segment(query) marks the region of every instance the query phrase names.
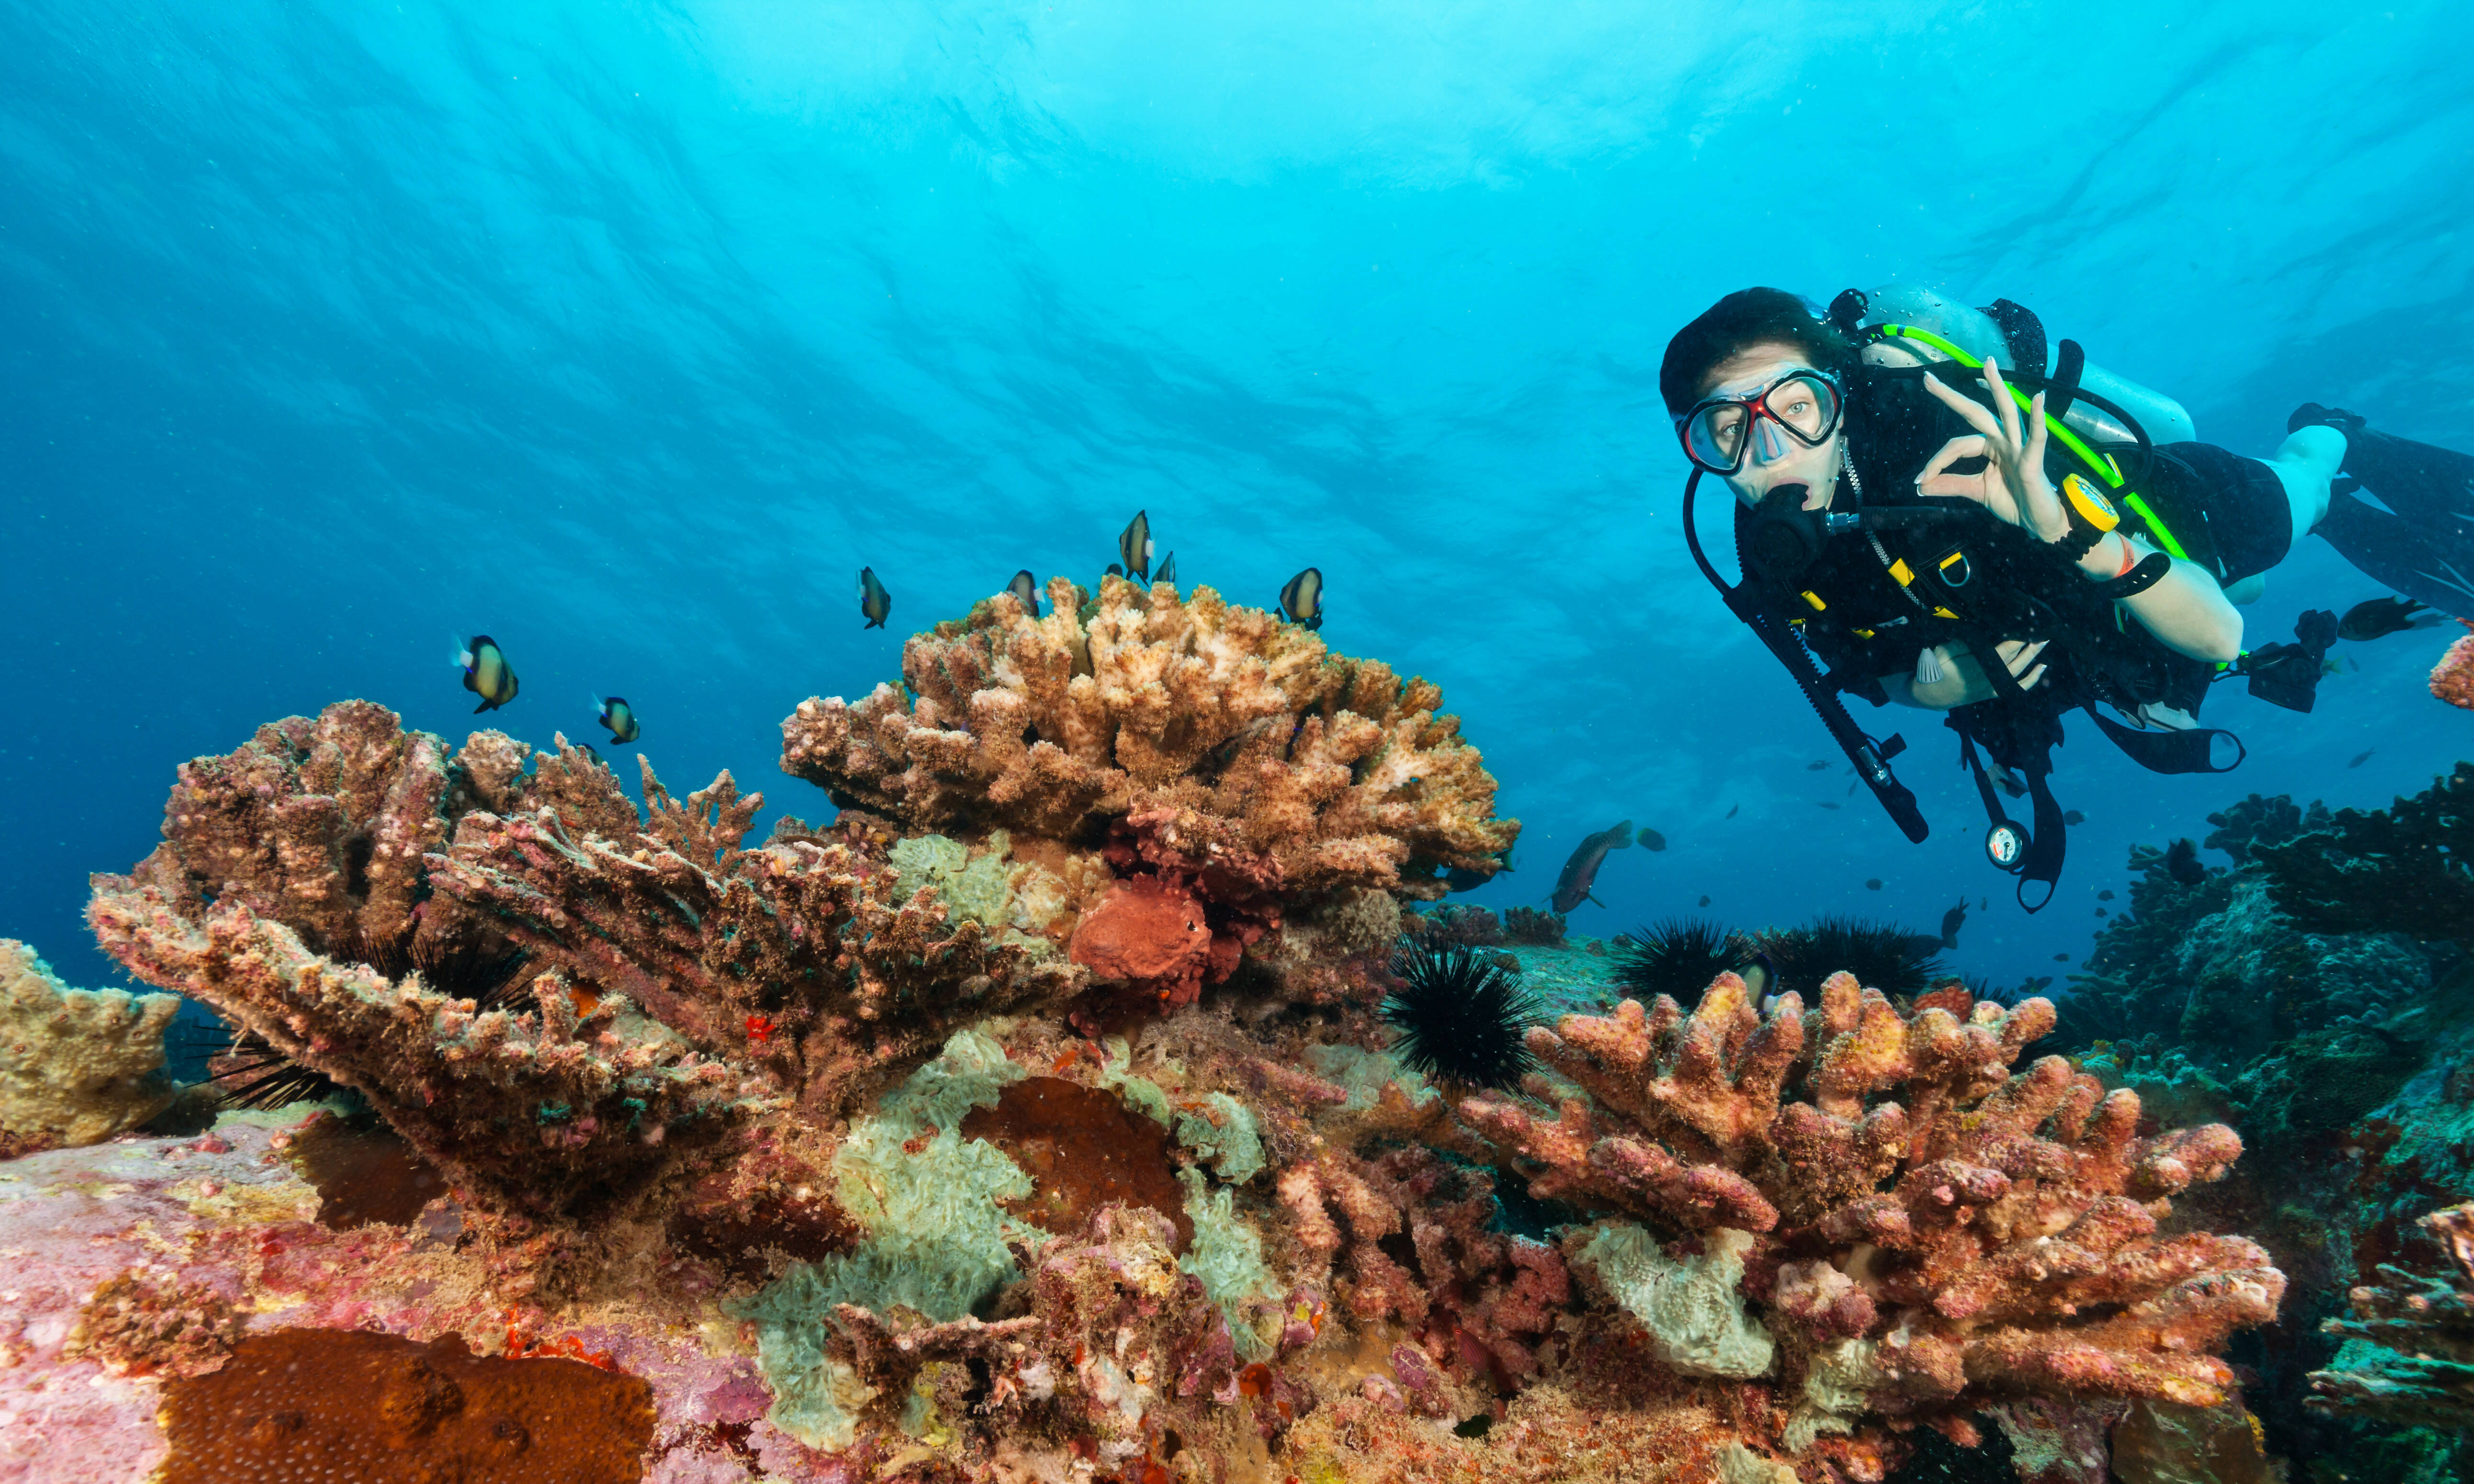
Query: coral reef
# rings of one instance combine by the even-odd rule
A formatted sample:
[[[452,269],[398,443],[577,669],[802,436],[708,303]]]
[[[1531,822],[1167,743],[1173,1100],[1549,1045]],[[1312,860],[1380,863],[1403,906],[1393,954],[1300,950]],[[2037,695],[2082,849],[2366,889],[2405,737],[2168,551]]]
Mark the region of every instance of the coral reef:
[[[1567,920],[1561,914],[1516,905],[1505,913],[1503,929],[1505,941],[1513,944],[1537,946],[1561,946],[1565,939]]]
[[[0,1167],[0,1244],[14,1263],[0,1336],[0,1475],[74,1455],[109,1476],[590,1477],[676,1483],[1366,1483],[1397,1477],[1830,1484],[1883,1480],[1925,1427],[1973,1444],[1979,1410],[2050,1458],[2081,1460],[2122,1403],[2238,1407],[2219,1345],[2274,1311],[2282,1276],[2184,1199],[2240,1151],[2221,1128],[2167,1134],[2056,1058],[2011,1067],[2053,1017],[2041,999],[2004,1011],[1948,985],[1898,1004],[1816,959],[1839,953],[1901,987],[1930,969],[1911,935],[1827,922],[1768,944],[1816,1007],[1720,975],[1688,1017],[1671,998],[1538,1027],[1541,1005],[1603,1006],[1616,963],[1546,912],[1412,911],[1500,865],[1517,831],[1437,692],[1264,612],[1111,579],[1093,596],[1055,581],[1042,618],[1007,592],[908,642],[901,684],[804,705],[783,725],[784,769],[828,790],[839,816],[750,835],[763,801],[729,775],[677,797],[640,760],[641,807],[590,750],[477,731],[456,749],[361,701],[282,722],[179,772],[158,848],[128,874],[94,877],[89,922],[119,963],[221,1015],[252,1090],[169,1136],[22,1156]]]
[[[2343,1341],[2331,1366],[2311,1375],[2312,1406],[2322,1411],[2448,1429],[2474,1429],[2474,1201],[2426,1215],[2420,1223],[2444,1252],[2450,1272],[2436,1275],[2414,1274],[2394,1265],[2382,1265],[2380,1285],[2353,1287],[2348,1297],[2350,1317],[2326,1321],[2322,1329]]]
[[[1637,1316],[1662,1352],[1710,1374],[1753,1378],[1773,1369],[1753,1332],[1776,1343],[1783,1428],[1761,1444],[1790,1458],[1811,1451],[1853,1477],[1892,1449],[1879,1424],[1925,1423],[1972,1441],[1971,1411],[2003,1394],[2155,1398],[2202,1406],[2220,1400],[2233,1377],[2214,1353],[2232,1330],[2272,1319],[2285,1281],[2252,1242],[2197,1232],[2165,1234],[2171,1196],[2223,1174],[2242,1145],[2223,1126],[2140,1137],[2140,1103],[2049,1057],[2013,1075],[2010,1063],[2054,1023],[2050,1004],[2032,998],[2008,1011],[1948,988],[1907,1014],[1844,973],[1829,978],[1811,1017],[1792,992],[1757,1010],[1738,976],[1713,981],[1688,1017],[1671,998],[1531,1032],[1531,1049],[1584,1092],[1554,1110],[1490,1093],[1465,1099],[1459,1113],[1538,1196],[1637,1218],[1679,1239],[1669,1253],[1640,1225],[1599,1226],[1574,1257]]]
[[[2474,939],[2474,885],[2460,863],[2474,844],[2474,765],[2461,763],[2429,790],[2378,811],[2341,809],[2286,842],[2257,845],[2250,853],[2264,868],[2270,897],[2281,911],[2305,930],[2333,933],[2402,932],[2424,938]]]
[[[176,996],[70,989],[23,943],[0,938],[0,1158],[54,1147],[93,1144],[143,1124],[170,1105],[174,1089],[164,1075],[164,1034],[180,1005]]]

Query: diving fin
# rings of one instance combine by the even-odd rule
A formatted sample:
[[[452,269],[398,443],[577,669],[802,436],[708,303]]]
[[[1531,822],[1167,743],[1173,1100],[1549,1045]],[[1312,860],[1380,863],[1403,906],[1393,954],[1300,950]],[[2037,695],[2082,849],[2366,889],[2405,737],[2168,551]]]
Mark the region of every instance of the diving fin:
[[[2341,469],[2398,515],[2438,527],[2446,521],[2474,521],[2474,456],[2374,431],[2360,415],[2306,402],[2289,418],[2289,433],[2316,424],[2335,428],[2346,438],[2347,448]]]
[[[2377,432],[2360,415],[2307,402],[2289,418],[2289,432],[2318,424],[2338,430],[2347,441],[2339,479],[2333,483],[2328,515],[2315,530],[2356,567],[2394,590],[2462,618],[2474,618],[2474,456]],[[2378,506],[2352,495],[2356,489],[2378,500]]]

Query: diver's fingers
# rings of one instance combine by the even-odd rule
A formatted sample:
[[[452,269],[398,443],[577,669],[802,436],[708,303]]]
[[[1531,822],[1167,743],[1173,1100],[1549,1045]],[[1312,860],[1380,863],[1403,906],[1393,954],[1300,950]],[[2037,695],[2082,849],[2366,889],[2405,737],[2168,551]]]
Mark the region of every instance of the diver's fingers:
[[[1996,359],[1988,356],[1983,363],[1982,370],[2002,434],[2009,447],[2015,449],[2022,445],[2023,436],[2017,407],[2006,387]]]
[[[1990,438],[1999,438],[2001,434],[2001,425],[1990,411],[1972,399],[1960,395],[1944,385],[1928,371],[1923,377],[1923,384],[1928,392],[1958,415],[1978,433]]]
[[[2025,690],[2034,688],[2045,675],[2047,667],[2039,663],[2027,674],[2020,678],[2021,689]]]
[[[1982,435],[1968,435],[1950,440],[1928,460],[1916,480],[1920,488],[1928,484],[1944,472],[1951,464],[1965,458],[1988,457],[1988,442]],[[1927,489],[1928,493],[1940,492]]]
[[[2046,393],[2040,390],[2030,401],[2030,426],[2027,432],[2025,463],[2030,468],[2041,469],[2048,447],[2049,432],[2045,418]]]

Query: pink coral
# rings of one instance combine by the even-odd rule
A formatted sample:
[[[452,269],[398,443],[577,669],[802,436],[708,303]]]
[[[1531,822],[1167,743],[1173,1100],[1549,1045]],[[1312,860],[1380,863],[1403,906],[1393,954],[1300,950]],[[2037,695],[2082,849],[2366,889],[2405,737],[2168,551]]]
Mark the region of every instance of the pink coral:
[[[2242,1146],[2221,1125],[2140,1137],[2137,1096],[2103,1089],[2055,1056],[2012,1074],[2009,1064],[2054,1020],[2048,1002],[1922,1009],[1908,1016],[1846,974],[1832,975],[1810,1016],[1793,993],[1757,1011],[1739,977],[1722,974],[1688,1017],[1671,999],[1531,1031],[1531,1049],[1586,1092],[1551,1114],[1515,1098],[1479,1094],[1461,1104],[1463,1117],[1540,1195],[1643,1217],[1665,1231],[1752,1233],[1743,1293],[1760,1304],[1788,1358],[1781,1392],[1807,1409],[1789,1443],[1857,1425],[1863,1414],[1927,1421],[1969,1442],[1966,1415],[1995,1394],[2152,1398],[2203,1406],[2221,1400],[2231,1375],[2213,1352],[2232,1329],[2271,1320],[2285,1281],[2257,1246],[2239,1237],[2159,1232],[2171,1194],[2222,1174]]]
[[[1120,981],[1155,995],[1163,1007],[1173,1008],[1193,1002],[1212,963],[1213,933],[1205,923],[1201,904],[1188,893],[1172,884],[1149,877],[1121,883],[1081,915],[1071,941],[1070,957],[1103,981]]]
[[[2462,708],[2474,709],[2474,622],[2461,621],[2470,634],[2454,641],[2431,673],[2429,679],[2429,688],[2435,697]]]

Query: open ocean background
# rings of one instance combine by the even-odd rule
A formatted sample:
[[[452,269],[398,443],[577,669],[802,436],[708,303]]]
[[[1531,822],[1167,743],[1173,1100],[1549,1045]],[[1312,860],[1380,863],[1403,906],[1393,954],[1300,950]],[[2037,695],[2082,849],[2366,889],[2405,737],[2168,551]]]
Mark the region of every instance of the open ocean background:
[[[150,850],[176,763],[240,745],[261,722],[363,695],[456,742],[477,723],[447,656],[450,632],[495,634],[522,678],[519,701],[476,724],[599,741],[587,695],[627,695],[666,782],[682,794],[726,767],[778,807],[817,818],[822,795],[778,774],[778,721],[809,694],[859,695],[897,672],[901,638],[1031,568],[1094,580],[1137,507],[1183,579],[1262,606],[1310,562],[1327,574],[1330,644],[1438,680],[1525,826],[1515,873],[1460,900],[1536,903],[1579,837],[1628,816],[1670,844],[1613,854],[1572,931],[1602,937],[1695,905],[1747,927],[1837,910],[1933,925],[1953,899],[1986,898],[1953,962],[2001,985],[2074,967],[2132,843],[2164,844],[2249,790],[2380,806],[2468,755],[2469,719],[2423,690],[2443,633],[2354,645],[2307,717],[2219,688],[2207,719],[2242,732],[2250,759],[2219,779],[2145,775],[2077,720],[2055,777],[2063,804],[2087,813],[2054,904],[2029,919],[1980,857],[1981,817],[1937,717],[1856,711],[1913,746],[1898,765],[1936,827],[1915,848],[1860,794],[1791,685],[1692,570],[1676,528],[1683,466],[1654,387],[1667,336],[1724,291],[1766,281],[1818,297],[1898,279],[2025,302],[2103,366],[2178,395],[2207,440],[2264,456],[2301,399],[2353,407],[2389,432],[2474,450],[2474,118],[2462,6],[2261,3],[1605,5],[1246,3],[127,4],[10,0],[0,20],[0,935],[27,938],[74,984],[123,983],[83,930],[85,873],[125,869]],[[2380,590],[2313,540],[2249,611],[2254,644]],[[865,562],[894,593],[891,629],[861,632],[853,586]]]

